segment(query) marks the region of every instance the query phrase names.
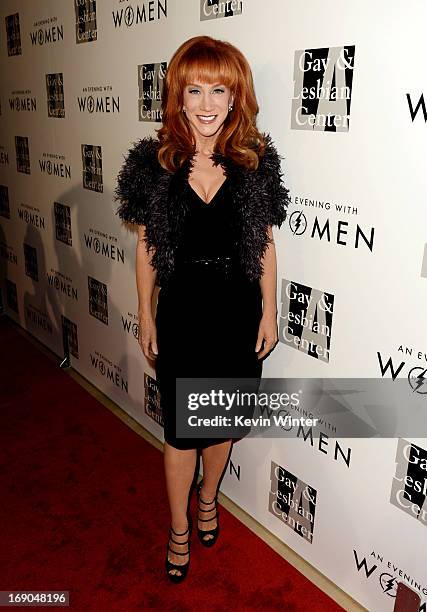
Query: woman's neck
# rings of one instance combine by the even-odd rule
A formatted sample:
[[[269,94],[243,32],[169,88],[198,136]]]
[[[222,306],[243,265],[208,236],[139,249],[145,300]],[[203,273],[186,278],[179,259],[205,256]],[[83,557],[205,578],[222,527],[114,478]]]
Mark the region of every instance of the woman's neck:
[[[213,154],[215,145],[219,132],[218,130],[214,135],[206,137],[202,136],[199,134],[195,134],[195,143],[196,153],[204,156],[209,157]]]

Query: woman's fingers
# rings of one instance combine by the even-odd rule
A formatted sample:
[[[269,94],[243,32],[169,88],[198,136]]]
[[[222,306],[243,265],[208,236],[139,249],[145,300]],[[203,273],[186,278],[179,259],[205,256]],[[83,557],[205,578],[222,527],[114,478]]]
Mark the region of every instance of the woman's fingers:
[[[144,355],[147,359],[152,360],[156,358],[158,354],[157,339],[156,329],[155,325],[152,321],[140,320],[139,329],[139,343]]]
[[[262,358],[272,350],[277,342],[277,338],[275,337],[265,337],[263,338],[264,342],[264,347],[262,351],[258,355],[258,359]]]
[[[149,346],[149,357],[150,359],[154,359],[157,357],[158,351],[157,346],[157,342],[155,337],[153,337],[150,339]]]

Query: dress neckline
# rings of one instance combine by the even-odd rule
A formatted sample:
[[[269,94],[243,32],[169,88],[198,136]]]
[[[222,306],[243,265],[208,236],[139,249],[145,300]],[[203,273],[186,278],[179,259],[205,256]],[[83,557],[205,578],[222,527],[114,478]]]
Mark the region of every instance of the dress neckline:
[[[190,190],[194,193],[197,198],[202,204],[202,205],[209,208],[222,190],[224,186],[227,181],[228,177],[225,177],[219,188],[217,190],[212,198],[207,202],[199,195],[191,185],[188,179],[187,183]]]

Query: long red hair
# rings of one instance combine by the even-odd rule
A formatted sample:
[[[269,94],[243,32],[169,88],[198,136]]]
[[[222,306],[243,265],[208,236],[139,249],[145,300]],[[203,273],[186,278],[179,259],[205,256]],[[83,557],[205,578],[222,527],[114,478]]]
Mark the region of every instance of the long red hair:
[[[194,154],[195,143],[191,128],[182,110],[184,87],[190,83],[197,81],[208,83],[218,82],[230,88],[234,95],[233,110],[228,113],[215,144],[215,152],[230,158],[238,164],[253,169],[257,169],[259,158],[263,153],[265,145],[263,137],[256,127],[256,119],[259,109],[255,94],[251,70],[246,59],[240,51],[230,43],[205,36],[197,36],[186,41],[177,49],[168,65],[162,95],[162,127],[157,131],[160,144],[158,155],[159,162],[165,169],[174,172],[189,157]]]

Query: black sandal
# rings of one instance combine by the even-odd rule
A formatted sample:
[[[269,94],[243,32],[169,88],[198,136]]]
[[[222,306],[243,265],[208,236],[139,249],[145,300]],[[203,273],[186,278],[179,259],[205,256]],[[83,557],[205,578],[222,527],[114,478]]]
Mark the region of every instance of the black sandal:
[[[202,544],[206,547],[212,547],[216,543],[219,533],[219,512],[217,506],[217,495],[213,500],[209,502],[202,500],[200,496],[200,493],[202,485],[202,481],[201,480],[197,487],[198,501],[198,510],[201,512],[211,512],[215,509],[215,515],[208,519],[204,519],[198,518],[198,521],[203,522],[213,521],[216,517],[217,521],[217,525],[214,529],[210,530],[201,530],[198,526],[198,536]],[[200,507],[200,503],[207,505],[214,503],[215,501],[215,508],[205,509]],[[213,537],[205,539],[206,534]]]
[[[181,533],[175,532],[172,527],[170,527],[169,538],[167,545],[166,560],[166,571],[169,578],[172,582],[178,583],[184,580],[187,574],[190,562],[190,547],[191,541],[190,541],[192,529],[192,524],[191,515],[188,518],[188,526],[185,532]],[[183,556],[188,554],[189,556],[187,563],[180,565],[175,564],[170,561],[168,557],[169,550],[173,553],[177,555]],[[170,545],[171,541],[176,545],[187,545],[188,548],[187,552],[178,552],[172,549]],[[188,531],[189,535],[188,538],[183,542],[178,542],[173,538],[173,534],[177,536],[185,535]],[[171,570],[176,570],[182,573],[179,574],[170,574]]]

